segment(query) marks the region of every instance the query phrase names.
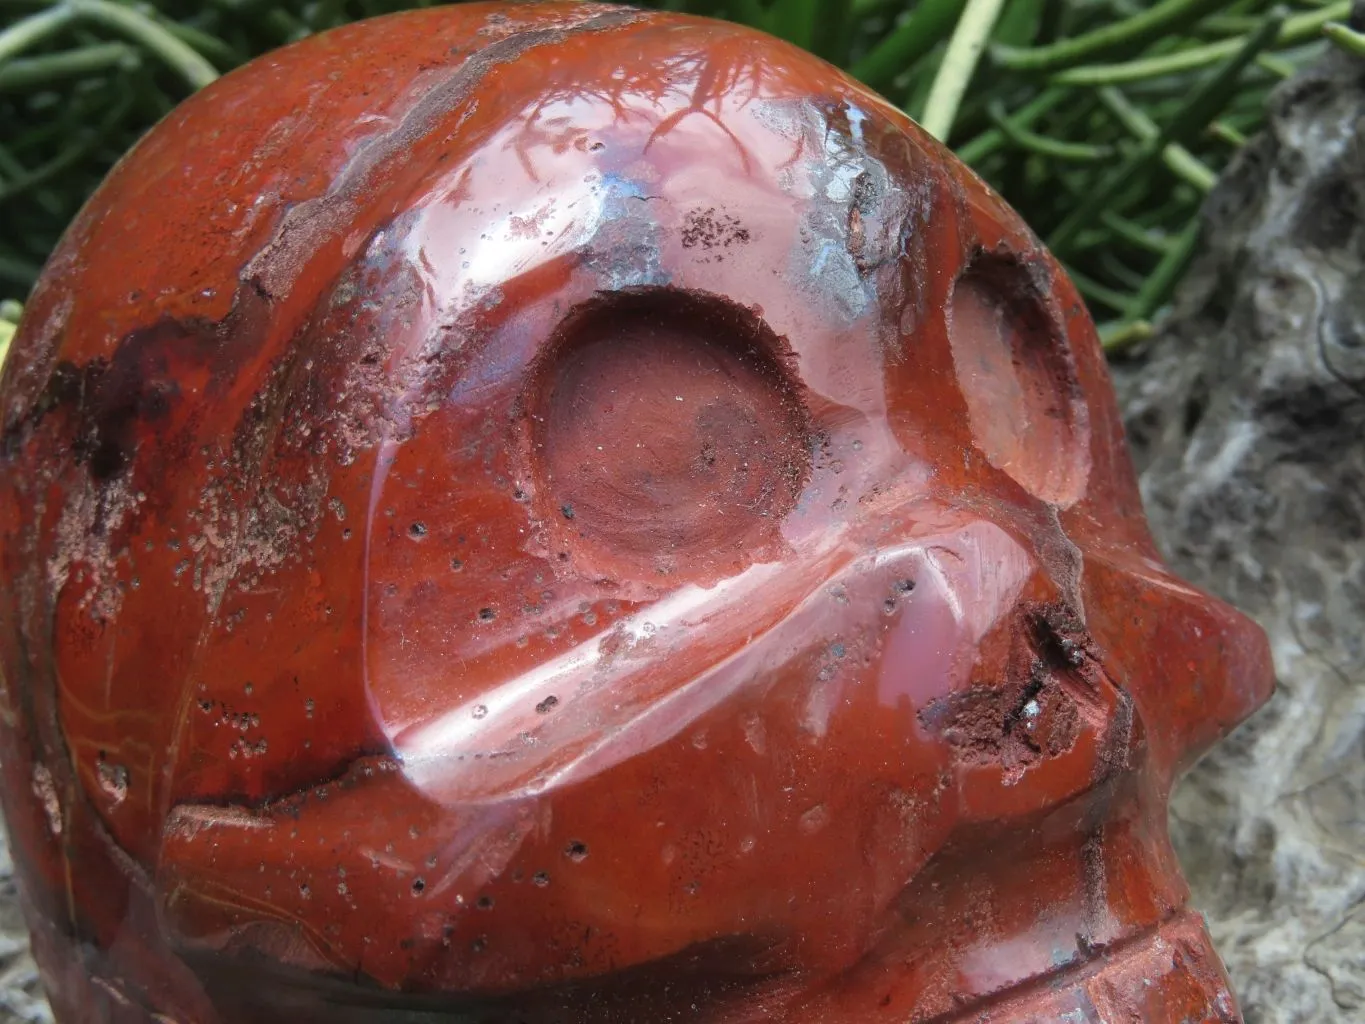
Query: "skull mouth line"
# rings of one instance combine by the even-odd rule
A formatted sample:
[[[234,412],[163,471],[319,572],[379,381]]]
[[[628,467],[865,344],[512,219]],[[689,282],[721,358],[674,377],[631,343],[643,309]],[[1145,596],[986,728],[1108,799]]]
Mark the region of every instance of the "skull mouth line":
[[[191,949],[179,950],[181,957],[212,985],[252,993],[244,1009],[256,1005],[287,1006],[296,999],[303,1003],[321,996],[338,1015],[328,1018],[336,1024],[496,1024],[506,1021],[535,1022],[567,1021],[564,1008],[587,1006],[607,1011],[603,1019],[612,1020],[612,1011],[650,1015],[662,992],[675,998],[684,990],[697,1012],[722,1013],[728,1005],[751,1005],[754,1000],[780,1005],[794,996],[800,978],[793,969],[745,974],[734,971],[733,964],[754,962],[777,944],[757,936],[732,936],[715,939],[622,971],[578,981],[529,985],[524,989],[490,994],[397,992],[383,990],[360,975],[306,973],[257,954],[231,958]],[[597,1020],[597,1015],[572,1019]]]
[[[180,951],[187,964],[222,988],[256,993],[250,998],[277,1008],[320,996],[342,1016],[331,1018],[338,1024],[445,1024],[502,1021],[500,1014],[515,1015],[517,1020],[549,1021],[561,1007],[584,1006],[621,1009],[621,1001],[646,1001],[664,978],[672,995],[692,987],[691,1006],[698,1012],[722,1012],[727,1004],[750,1005],[755,998],[778,1010],[799,998],[800,976],[793,970],[741,976],[724,971],[725,963],[749,960],[750,956],[735,956],[737,943],[751,954],[764,944],[756,939],[721,939],[606,977],[494,995],[383,992],[359,976],[306,974],[258,956],[231,960],[193,950]],[[1194,972],[1186,957],[1173,956],[1169,946],[1183,947],[1202,931],[1198,913],[1181,905],[1155,923],[1105,945],[1086,947],[1084,957],[1016,984],[965,1001],[951,1011],[925,1019],[921,1024],[951,1024],[976,1019],[986,1010],[1036,1003],[1073,991],[1080,998],[1095,981],[1139,969],[1144,974]]]

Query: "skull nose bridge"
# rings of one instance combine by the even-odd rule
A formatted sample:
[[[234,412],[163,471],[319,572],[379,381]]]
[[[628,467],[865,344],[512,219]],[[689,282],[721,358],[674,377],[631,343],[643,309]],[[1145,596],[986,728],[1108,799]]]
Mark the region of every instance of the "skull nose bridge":
[[[1075,609],[1064,603],[1038,601],[1027,588],[978,648],[979,657],[961,685],[926,705],[917,716],[922,727],[946,746],[956,776],[961,821],[987,827],[1030,820],[1085,795],[1109,789],[1109,784],[1138,770],[1144,762],[1145,728],[1135,713],[1133,700],[1114,680],[1099,658],[1097,647]]]
[[[895,688],[908,692],[923,731],[941,741],[958,772],[965,819],[981,821],[1025,817],[1096,787],[1112,775],[1137,770],[1146,759],[1147,728],[1124,682],[1127,666],[1113,664],[1099,630],[1091,624],[1086,586],[1087,551],[1072,540],[1051,505],[1003,494],[989,483],[959,498],[951,514],[972,524],[956,533],[939,524],[926,536],[937,505],[931,496],[919,510],[903,503],[898,510],[916,543],[914,602],[922,619],[936,600],[953,618],[933,631],[921,622],[915,626],[917,645],[893,632],[887,648],[887,665],[901,678]],[[926,658],[925,650],[939,644],[955,645],[956,660]],[[904,557],[905,544],[884,546],[880,558]]]

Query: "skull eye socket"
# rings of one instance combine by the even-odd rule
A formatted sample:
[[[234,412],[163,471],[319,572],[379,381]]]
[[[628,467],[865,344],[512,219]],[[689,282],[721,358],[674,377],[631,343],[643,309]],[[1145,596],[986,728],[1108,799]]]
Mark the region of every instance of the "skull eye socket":
[[[948,332],[956,373],[966,403],[975,444],[990,462],[1038,498],[1063,507],[1074,503],[1084,491],[1088,462],[1086,455],[1086,408],[1063,330],[1049,310],[1049,304],[1025,266],[1016,259],[989,255],[977,258],[957,280],[951,298]]]
[[[534,407],[533,468],[541,514],[579,566],[609,577],[703,582],[734,574],[777,545],[782,521],[795,504],[810,469],[809,425],[799,386],[781,361],[779,341],[755,314],[722,299],[666,288],[609,294],[577,310],[564,322],[539,371],[531,400]]]

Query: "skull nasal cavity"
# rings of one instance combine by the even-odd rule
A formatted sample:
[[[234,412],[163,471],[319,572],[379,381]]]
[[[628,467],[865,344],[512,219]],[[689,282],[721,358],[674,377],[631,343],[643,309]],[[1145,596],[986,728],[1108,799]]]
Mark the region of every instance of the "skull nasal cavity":
[[[976,445],[989,461],[1038,498],[1062,506],[1070,505],[1084,492],[1088,461],[1086,409],[1063,334],[1026,268],[1015,260],[990,256],[977,259],[956,282],[951,302],[949,336],[955,366]]]
[[[572,552],[579,568],[603,575],[667,582],[709,582],[733,574],[775,552],[783,519],[795,503],[809,468],[808,422],[799,389],[780,362],[780,343],[754,313],[713,297],[660,289],[611,295],[577,310],[562,327],[539,378],[536,451],[540,503],[562,547]]]

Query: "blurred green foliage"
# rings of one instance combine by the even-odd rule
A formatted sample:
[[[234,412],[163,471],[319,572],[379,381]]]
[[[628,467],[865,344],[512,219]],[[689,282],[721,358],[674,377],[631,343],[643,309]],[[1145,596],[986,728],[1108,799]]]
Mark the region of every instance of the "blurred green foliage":
[[[637,4],[743,21],[792,41],[849,70],[947,141],[1021,212],[1072,272],[1111,345],[1142,337],[1147,321],[1168,299],[1198,242],[1198,208],[1220,169],[1261,122],[1267,91],[1321,51],[1325,31],[1340,37],[1351,3],[1308,0],[1276,7],[1264,0],[663,0]],[[421,0],[168,0],[155,4],[108,0],[0,0],[0,298],[23,299],[67,223],[114,163],[146,130],[193,90],[266,50],[356,19],[432,4]]]

